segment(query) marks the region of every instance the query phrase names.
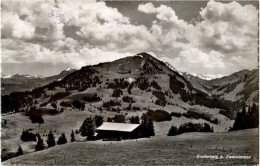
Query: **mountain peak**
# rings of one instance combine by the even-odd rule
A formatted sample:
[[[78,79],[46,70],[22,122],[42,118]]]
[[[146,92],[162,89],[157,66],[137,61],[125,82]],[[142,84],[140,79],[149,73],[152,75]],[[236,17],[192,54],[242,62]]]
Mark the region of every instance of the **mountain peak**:
[[[136,55],[147,55],[151,56],[151,55],[145,52],[141,52]]]
[[[151,55],[145,52],[140,52],[142,53],[138,53],[137,56],[143,57],[149,59],[154,58],[156,58]]]

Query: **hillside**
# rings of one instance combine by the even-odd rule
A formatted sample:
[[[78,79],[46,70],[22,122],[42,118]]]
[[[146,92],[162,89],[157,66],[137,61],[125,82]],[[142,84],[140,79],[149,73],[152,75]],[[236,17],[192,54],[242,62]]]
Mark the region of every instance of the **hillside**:
[[[54,103],[58,106],[68,109],[67,105],[71,105],[72,101],[78,100],[84,103],[89,109],[100,110],[113,110],[118,109],[119,112],[124,110],[138,107],[142,110],[149,109],[148,105],[155,109],[162,109],[166,106],[170,108],[165,111],[171,112],[177,108],[179,110],[186,111],[194,105],[200,105],[210,108],[229,109],[217,99],[212,97],[196,88],[182,76],[179,73],[172,70],[163,62],[146,53],[142,53],[135,56],[121,59],[108,63],[102,63],[97,65],[84,67],[68,75],[63,79],[35,89],[33,91],[21,93],[19,92],[14,93],[2,97],[2,112],[5,113],[14,111],[18,112],[23,111],[28,112],[30,107],[49,109],[51,104]],[[124,96],[132,99],[131,103],[122,101]]]
[[[75,96],[81,96],[87,93],[91,88],[93,93],[95,88],[99,96],[104,96],[103,91],[121,89],[123,94],[131,93],[131,90],[136,88],[145,92],[140,95],[145,95],[157,97],[156,101],[151,100],[157,105],[163,107],[166,105],[185,105],[197,105],[203,105],[210,108],[219,108],[231,112],[229,117],[233,118],[237,111],[241,109],[244,104],[251,104],[258,101],[258,82],[259,74],[257,69],[251,71],[245,70],[221,78],[210,80],[205,80],[187,73],[181,73],[168,63],[160,61],[149,54],[141,53],[135,56],[124,58],[113,62],[103,63],[92,66],[87,66],[77,71],[73,70],[63,71],[58,75],[47,78],[23,76],[16,75],[10,78],[2,79],[2,96],[8,94],[13,91],[20,91],[29,90],[39,86],[30,93],[15,93],[11,95],[3,97],[3,112],[8,112],[21,109],[26,105],[26,107],[34,106],[31,102],[37,102],[36,108],[41,105],[46,105],[51,102],[57,101],[56,99],[52,101],[48,100],[49,94],[56,96],[61,95],[66,92],[64,97],[75,98]],[[158,93],[162,98],[158,100]],[[159,91],[165,93],[161,96]],[[13,105],[13,100],[18,101]],[[41,94],[44,97],[37,97]],[[12,103],[13,106],[7,106]],[[62,96],[57,99],[64,98]],[[57,91],[61,94],[56,94]],[[73,73],[72,76],[68,74]],[[126,93],[123,92],[127,89]],[[111,94],[107,97],[111,97]],[[109,94],[109,92],[104,93]],[[141,102],[146,103],[146,101]]]
[[[191,75],[187,73],[184,73],[183,76],[195,87],[208,94],[213,97],[217,98],[221,100],[228,106],[228,105],[232,105],[233,111],[234,109],[234,114],[232,114],[228,115],[232,118],[236,115],[235,113],[239,110],[241,110],[242,106],[247,105],[252,105],[252,103],[258,103],[259,99],[259,69],[255,69],[250,71],[248,70],[243,70],[232,74],[228,76],[225,76],[220,78],[209,80],[205,80]]]
[[[20,92],[33,90],[34,88],[43,86],[48,84],[54,81],[63,79],[66,76],[71,73],[75,71],[75,69],[70,69],[68,68],[57,75],[46,77],[39,76],[21,75],[18,74],[11,76],[2,75],[1,80],[1,95],[8,95],[12,93],[13,92]]]
[[[218,97],[223,98],[223,99],[232,101],[241,100],[246,103],[249,104],[249,103],[258,102],[259,85],[258,80],[259,82],[259,73],[258,69],[255,69],[250,71],[246,70],[243,70],[226,77],[224,77],[220,79],[211,80],[210,83],[215,88],[212,88],[211,92]]]
[[[3,162],[3,165],[19,164],[26,165],[63,165],[67,164],[72,165],[116,165],[120,164],[129,165],[139,165],[140,163],[144,165],[237,165],[252,165],[257,164],[259,160],[258,151],[258,129],[251,129],[247,130],[224,133],[185,133],[185,134],[173,137],[155,137],[148,139],[128,140],[113,143],[104,141],[76,142],[59,146],[59,145],[42,151],[26,154]],[[220,157],[222,155],[224,159],[209,159],[197,158],[197,155],[212,155]],[[252,156],[248,159],[225,158],[229,156]]]
[[[232,74],[228,76],[225,76],[220,78],[209,80],[204,80],[197,77],[186,74],[182,75],[186,78],[191,82],[194,87],[201,89],[206,92],[217,97],[221,98],[225,100],[234,101],[240,100],[248,104],[250,104],[254,102],[258,102],[258,87],[259,73],[258,69],[255,69],[250,71],[248,70],[243,70]]]

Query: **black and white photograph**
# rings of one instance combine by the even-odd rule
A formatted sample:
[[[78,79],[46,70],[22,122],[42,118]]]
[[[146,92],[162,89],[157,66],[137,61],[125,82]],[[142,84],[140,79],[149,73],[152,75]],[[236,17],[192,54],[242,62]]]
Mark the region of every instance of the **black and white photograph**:
[[[253,0],[128,0],[124,1],[112,0],[1,0],[1,103],[1,165],[8,166],[18,165],[25,166],[34,166],[43,165],[50,166],[121,165],[259,165],[259,0]]]

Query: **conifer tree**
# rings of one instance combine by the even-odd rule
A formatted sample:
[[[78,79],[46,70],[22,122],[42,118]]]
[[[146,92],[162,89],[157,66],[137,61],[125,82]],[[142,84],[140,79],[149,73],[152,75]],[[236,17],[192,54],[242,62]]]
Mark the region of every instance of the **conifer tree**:
[[[130,119],[130,123],[132,124],[136,123],[135,122],[133,115]]]
[[[149,118],[147,122],[147,123],[146,127],[147,125],[148,136],[154,136],[155,135],[154,130],[153,122],[151,118]]]
[[[212,129],[208,123],[204,123],[203,132],[213,132],[213,127]]]
[[[87,117],[80,128],[80,131],[82,136],[90,136],[90,137],[94,135],[95,131],[95,127],[96,129],[94,121],[91,117],[88,117],[88,119]]]
[[[62,134],[59,138],[57,142],[58,146],[59,145],[67,143],[67,141],[66,137],[64,133],[62,133]]]
[[[147,117],[145,116],[143,116],[142,121],[142,123],[140,124],[145,125],[147,122]]]
[[[259,113],[258,106],[254,103],[251,108],[250,114],[251,120],[251,126],[249,127],[253,128],[257,128],[259,125]]]
[[[144,114],[141,125],[143,129],[143,136],[146,137],[153,136],[155,135],[154,130],[153,122],[152,119],[149,118],[147,121],[147,116],[145,115]]]
[[[48,141],[46,141],[48,145],[48,147],[52,147],[56,145],[55,138],[52,132],[52,131],[51,129],[48,135],[47,140]]]
[[[72,129],[71,136],[71,142],[75,142],[76,141],[74,133],[74,131]]]
[[[173,136],[178,135],[178,131],[177,127],[173,126],[172,125],[167,135],[169,136]]]
[[[138,116],[132,116],[130,119],[130,123],[135,124],[139,124],[140,122],[139,123],[140,120]]]
[[[35,148],[36,151],[39,151],[44,149],[44,145],[43,140],[39,134],[37,134],[37,136],[38,140],[36,145]]]
[[[23,155],[23,151],[20,145],[17,152],[17,155]]]
[[[243,107],[241,118],[241,124],[242,122],[241,128],[244,129],[248,128],[247,118],[247,114],[246,109],[247,108]]]
[[[248,110],[247,112],[245,106],[242,111],[243,112],[238,111],[237,116],[235,120],[235,122],[232,129],[230,130],[238,130],[252,128],[257,128],[259,124],[259,113],[258,106],[254,103],[251,108],[249,105]]]
[[[4,120],[4,126],[8,125],[7,124],[7,120]]]
[[[103,116],[96,115],[94,118],[96,127],[98,127],[102,125],[104,121]]]
[[[136,124],[140,124],[140,121],[139,116],[135,116],[135,122]]]

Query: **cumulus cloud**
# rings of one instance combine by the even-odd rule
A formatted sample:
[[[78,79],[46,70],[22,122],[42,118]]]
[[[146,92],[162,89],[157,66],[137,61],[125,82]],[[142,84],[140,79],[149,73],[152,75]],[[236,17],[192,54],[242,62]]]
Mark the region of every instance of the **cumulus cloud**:
[[[223,61],[224,55],[218,52],[214,51],[208,52],[210,53],[205,53],[196,48],[189,48],[191,49],[184,50],[180,52],[180,56],[182,64],[183,63],[188,62],[188,63],[190,66],[190,68],[194,67],[199,68],[202,66],[203,66],[208,69],[224,68],[225,66]]]
[[[108,7],[105,2],[85,1],[60,1],[55,5],[54,1],[47,0],[43,1],[6,1],[2,2],[2,59],[3,63],[23,63],[27,62],[37,63],[39,62],[56,64],[60,63],[67,64],[71,67],[79,67],[90,64],[113,60],[145,51],[150,52],[160,59],[170,62],[173,66],[182,71],[202,73],[213,73],[228,74],[246,68],[250,69],[257,66],[258,44],[258,11],[253,5],[247,5],[243,6],[236,2],[226,3],[216,2],[212,0],[198,13],[200,18],[192,24],[179,18],[175,11],[171,7],[164,5],[156,6],[152,3],[146,3],[140,4],[136,10],[147,15],[154,17],[151,27],[133,24],[130,18],[126,17],[115,8]]]
[[[212,0],[207,3],[207,6],[200,11],[199,15],[201,19],[192,25],[178,18],[172,8],[163,5],[156,7],[151,3],[141,4],[138,8],[139,11],[147,14],[155,14],[158,21],[154,21],[151,30],[154,35],[158,35],[158,49],[162,52],[162,59],[168,59],[178,69],[190,72],[214,72],[213,69],[224,74],[230,73],[245,68],[253,68],[257,66],[258,34],[258,11],[254,6],[250,5],[243,6],[236,2],[226,3],[216,2]],[[252,63],[244,63],[243,59],[247,59],[247,61]]]
[[[36,63],[57,64],[61,63],[66,64],[70,67],[79,69],[81,67],[86,65],[92,65],[103,62],[111,61],[133,55],[127,52],[121,53],[110,51],[103,51],[102,49],[96,48],[81,47],[76,51],[63,52],[60,50],[54,50],[45,47],[39,44],[30,43],[24,42],[17,40],[3,39],[2,50],[2,61],[5,63]],[[56,44],[57,46],[61,43],[57,42]],[[72,40],[71,45],[74,45]],[[69,47],[75,47],[71,46]]]
[[[222,72],[225,68],[226,66],[224,60],[225,56],[222,54],[218,52],[214,51],[207,53],[201,51],[197,48],[190,48],[180,52],[180,55],[176,57],[162,57],[161,59],[170,63],[175,67],[179,67],[177,68],[178,70],[192,73],[200,73],[202,72],[198,72],[203,68],[204,72],[204,74],[206,69],[208,73],[214,74],[218,74],[218,72]]]
[[[5,37],[10,37],[22,39],[21,38],[27,39],[30,38],[34,35],[35,29],[35,28],[30,22],[24,21],[20,19],[18,14],[12,12],[8,12],[3,15],[1,24],[2,28],[2,36]]]
[[[27,62],[62,63],[67,63],[74,67],[78,68],[85,65],[97,63],[103,61],[109,61],[131,55],[127,50],[134,50],[137,48],[148,48],[149,44],[148,40],[152,40],[150,34],[145,26],[137,26],[131,25],[128,18],[123,16],[117,9],[113,8],[107,7],[104,2],[100,2],[86,1],[88,2],[78,1],[74,2],[68,1],[61,1],[57,6],[51,1],[43,1],[31,2],[27,1],[21,2],[17,1],[15,2],[3,1],[2,20],[2,30],[3,46],[2,50],[4,63],[23,63]],[[65,28],[75,26],[76,31],[68,31],[65,35]],[[26,40],[16,40],[18,39],[28,39]],[[134,43],[139,43],[138,47]],[[147,42],[145,39],[147,36]]]
[[[200,15],[203,20],[197,24],[192,33],[188,34],[187,36],[191,42],[195,45],[203,48],[204,49],[213,49],[221,51],[226,53],[229,52],[240,52],[240,49],[249,47],[255,49],[257,45],[258,31],[258,12],[256,8],[250,5],[243,6],[236,2],[232,2],[227,4],[223,4],[219,2],[209,1],[206,7],[200,11]]]
[[[112,50],[129,51],[129,50],[134,52],[135,50],[146,49],[151,47],[150,43],[152,43],[154,39],[152,35],[150,34],[145,26],[134,26],[129,24],[107,23],[102,24],[98,23],[92,23],[91,26],[83,26],[77,34],[78,35],[84,39],[82,40],[87,40],[89,44],[96,47],[100,47],[105,50]],[[135,44],[138,43],[138,45]]]
[[[153,33],[158,33],[158,31],[163,32],[164,34],[171,33],[175,35],[170,35],[169,38],[171,38],[176,39],[180,33],[186,32],[184,31],[192,25],[189,24],[181,19],[179,19],[174,10],[170,7],[163,5],[158,6],[160,7],[153,7],[155,6],[151,3],[146,3],[148,4],[141,4],[138,6],[138,10],[147,14],[152,14],[152,13],[156,14],[156,18],[160,21],[154,21],[152,26],[151,30],[156,31]]]

